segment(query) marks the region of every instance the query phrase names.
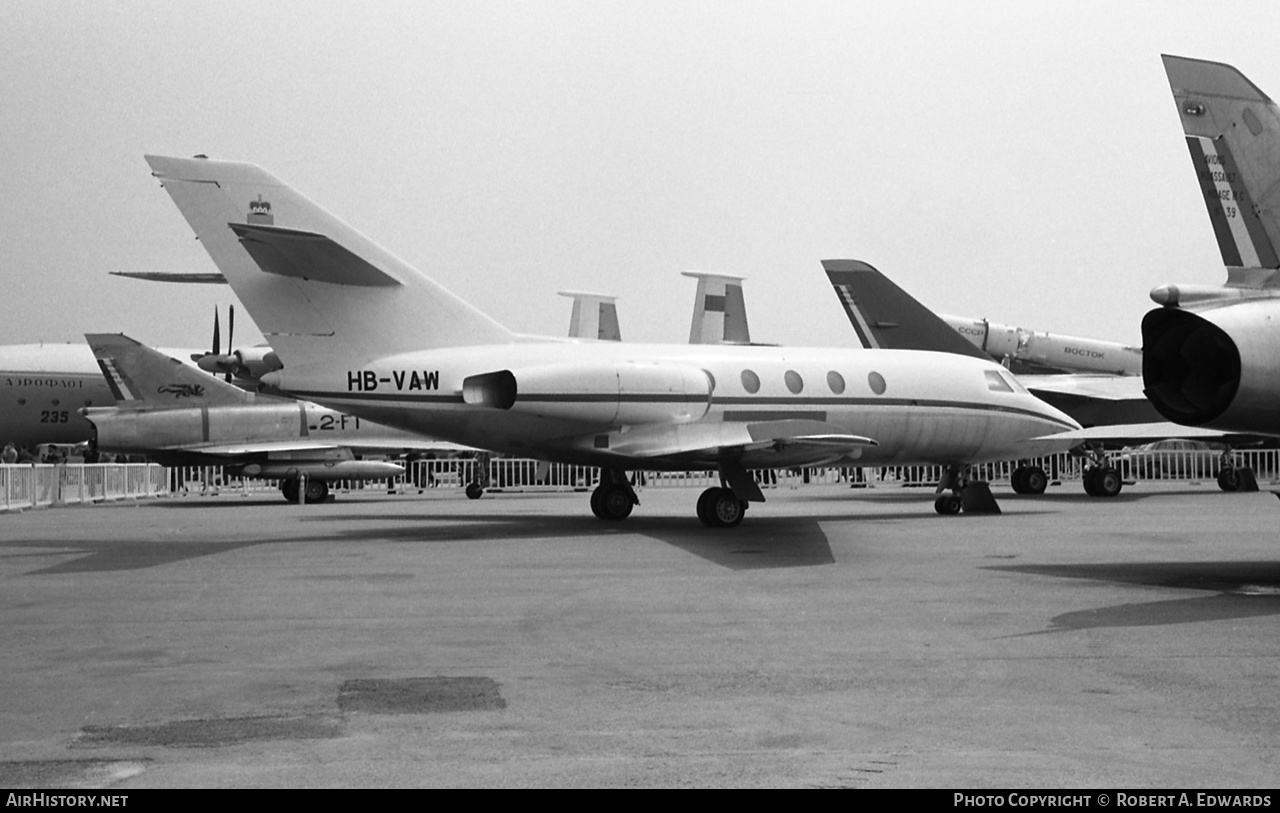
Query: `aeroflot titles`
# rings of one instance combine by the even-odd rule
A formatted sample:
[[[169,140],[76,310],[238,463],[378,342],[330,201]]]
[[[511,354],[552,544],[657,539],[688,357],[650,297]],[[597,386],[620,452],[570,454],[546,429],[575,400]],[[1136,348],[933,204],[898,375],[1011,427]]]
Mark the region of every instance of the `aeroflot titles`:
[[[1271,795],[1219,795],[1200,792],[1193,794],[1129,794],[1118,792],[1114,798],[1114,807],[1184,807],[1188,806],[1205,807],[1271,807]],[[1093,805],[1094,795],[1032,795],[1013,793],[1005,795],[973,795],[956,792],[953,796],[953,807],[980,807],[1089,807]],[[1106,807],[1112,804],[1107,794],[1097,794],[1098,807]]]
[[[379,377],[373,370],[363,370],[361,371],[348,371],[348,391],[363,392],[375,391],[382,385],[394,386],[395,391],[439,390],[439,371],[392,371],[390,376]]]
[[[75,379],[29,378],[23,378],[5,377],[5,385],[12,387],[43,387],[67,389],[82,389],[84,385],[83,380]]]

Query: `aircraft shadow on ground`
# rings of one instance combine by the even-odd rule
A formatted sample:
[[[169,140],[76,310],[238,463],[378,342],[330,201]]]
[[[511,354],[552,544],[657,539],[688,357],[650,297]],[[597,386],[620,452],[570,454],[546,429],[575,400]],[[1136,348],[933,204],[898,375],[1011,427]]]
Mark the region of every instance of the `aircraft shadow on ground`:
[[[1280,615],[1280,562],[1179,562],[993,566],[984,569],[1066,578],[1206,591],[1207,595],[1158,601],[1126,604],[1061,614],[1051,619],[1051,628],[1035,634],[1091,629],[1160,626]]]
[[[423,515],[347,514],[335,516],[318,513],[299,518],[302,532],[263,537],[222,540],[155,539],[151,540],[43,539],[5,541],[4,549],[30,549],[31,552],[0,554],[0,560],[28,559],[36,561],[59,560],[54,564],[28,572],[28,576],[141,570],[260,545],[326,541],[355,542],[386,541],[409,544],[446,544],[471,542],[578,538],[607,541],[627,537],[648,537],[731,570],[747,570],[825,565],[835,563],[829,541],[818,520],[789,517],[756,517],[733,529],[707,529],[690,517],[633,517],[623,523],[605,523],[588,516],[478,516],[467,514],[450,515],[437,512]]]
[[[634,516],[622,522],[610,523],[587,516],[534,516],[522,515],[478,517],[471,514],[447,514],[437,512],[422,516],[348,515],[343,519],[364,523],[364,528],[339,530],[338,537],[366,541],[372,538],[408,542],[446,543],[477,540],[483,541],[558,538],[620,539],[629,536],[648,537],[727,568],[740,570],[827,565],[835,562],[827,536],[821,528],[819,518],[773,517],[748,517],[739,527],[730,529],[708,529],[691,517],[654,517]],[[305,521],[324,521],[319,516]]]

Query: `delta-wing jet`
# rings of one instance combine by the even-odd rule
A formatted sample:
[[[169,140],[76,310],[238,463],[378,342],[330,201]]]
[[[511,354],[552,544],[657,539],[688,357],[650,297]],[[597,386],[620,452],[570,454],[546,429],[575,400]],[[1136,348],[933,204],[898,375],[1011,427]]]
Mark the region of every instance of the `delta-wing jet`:
[[[357,455],[397,455],[411,451],[441,450],[444,444],[430,442],[419,435],[391,429],[360,418],[310,403],[256,395],[119,334],[86,334],[86,338],[115,397],[118,406],[81,410],[94,429],[94,442],[100,451],[142,454],[165,465],[222,465],[234,476],[279,480],[284,497],[294,503],[301,494],[307,503],[325,501],[333,481],[383,479],[403,474],[403,466],[383,460],[361,459]]]
[[[697,500],[697,516],[710,527],[740,523],[748,503],[765,499],[749,470],[840,463],[847,465],[926,463],[946,466],[948,491],[934,503],[940,513],[956,513],[968,497],[979,504],[983,487],[964,488],[969,464],[1060,451],[1062,442],[1032,440],[1078,426],[1070,417],[1033,397],[1002,368],[989,361],[922,352],[867,353],[849,349],[585,342],[517,335],[394,256],[257,166],[242,163],[148,156],[149,164],[285,365],[263,381],[293,394],[388,425],[498,452],[601,467],[601,483],[591,496],[592,512],[604,519],[624,519],[639,501],[627,481],[627,469],[718,471],[725,485],[709,489]],[[265,202],[270,204],[274,222],[254,220]]]

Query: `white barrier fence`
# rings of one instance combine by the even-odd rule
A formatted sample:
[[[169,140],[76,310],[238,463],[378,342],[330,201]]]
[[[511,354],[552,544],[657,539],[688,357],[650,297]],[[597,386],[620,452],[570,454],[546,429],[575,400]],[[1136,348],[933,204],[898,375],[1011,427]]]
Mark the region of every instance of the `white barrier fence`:
[[[599,471],[594,467],[512,458],[492,458],[488,463],[488,491],[587,491],[596,485]],[[935,487],[943,470],[937,466],[889,466],[885,467],[802,468],[755,472],[762,484],[797,488],[809,484],[859,483]],[[1125,480],[1213,481],[1221,469],[1222,457],[1219,451],[1128,451],[1109,454],[1110,463],[1118,467]],[[405,476],[389,481],[334,483],[333,492],[378,492],[415,493],[432,489],[462,489],[470,482],[484,482],[482,462],[475,459],[441,459],[410,462]],[[276,481],[227,479],[218,467],[170,468],[171,489],[175,494],[258,493],[279,492]],[[720,484],[717,473],[705,471],[677,472],[645,472],[631,472],[634,485],[650,488],[703,488]],[[1260,482],[1280,478],[1280,449],[1257,449],[1232,452],[1232,465],[1252,467]],[[1040,465],[1054,482],[1080,483],[1088,460],[1063,454],[1024,462]],[[971,471],[976,478],[995,483],[1008,483],[1019,462],[1011,461],[978,465]]]
[[[0,510],[153,496],[234,493],[246,495],[278,492],[278,482],[228,477],[220,466],[165,468],[151,464],[0,465]],[[755,472],[762,485],[796,488],[809,484],[889,485],[934,487],[940,478],[940,466],[889,466],[885,467],[805,468]],[[594,487],[599,475],[596,467],[549,463],[529,459],[494,458],[487,462],[488,491],[586,491]],[[1125,451],[1108,455],[1126,481],[1213,481],[1222,468],[1222,453],[1213,450]],[[484,482],[484,463],[476,459],[443,459],[412,461],[405,476],[388,481],[333,483],[333,491],[340,493],[417,493],[432,489],[463,489],[469,482]],[[704,488],[720,483],[714,472],[632,472],[633,483],[646,488]],[[1248,449],[1231,452],[1231,465],[1251,467],[1259,482],[1280,482],[1280,449]],[[1078,484],[1088,461],[1065,454],[1026,462],[1041,466],[1053,481]],[[994,483],[1008,483],[1016,462],[1000,462],[973,467],[974,477]]]
[[[22,464],[18,465],[0,465],[0,510],[13,510],[63,504],[86,503],[163,495],[169,492],[165,469],[157,464]]]

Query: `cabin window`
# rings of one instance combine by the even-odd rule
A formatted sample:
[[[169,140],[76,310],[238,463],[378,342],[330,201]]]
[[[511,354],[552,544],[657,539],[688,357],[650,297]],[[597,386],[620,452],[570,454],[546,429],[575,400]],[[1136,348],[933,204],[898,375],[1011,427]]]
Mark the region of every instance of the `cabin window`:
[[[26,403],[26,399],[24,398],[19,398],[18,401],[18,405],[23,407]]]
[[[788,390],[794,394],[799,394],[803,389],[804,384],[803,379],[800,374],[793,370],[787,370],[784,376],[784,380]]]
[[[883,376],[877,372],[873,371],[868,374],[868,384],[870,388],[875,394],[880,395],[885,393],[887,386],[886,382]]]
[[[830,371],[827,375],[827,382],[830,389],[834,394],[842,394],[847,386],[844,379],[837,371]]]
[[[749,393],[754,394],[759,391],[761,382],[758,375],[754,372],[748,369],[743,371],[741,375],[742,384],[745,390]]]
[[[1013,388],[998,371],[991,370],[984,373],[988,383],[989,390],[999,392],[1006,392],[1010,393],[1015,392]]]

